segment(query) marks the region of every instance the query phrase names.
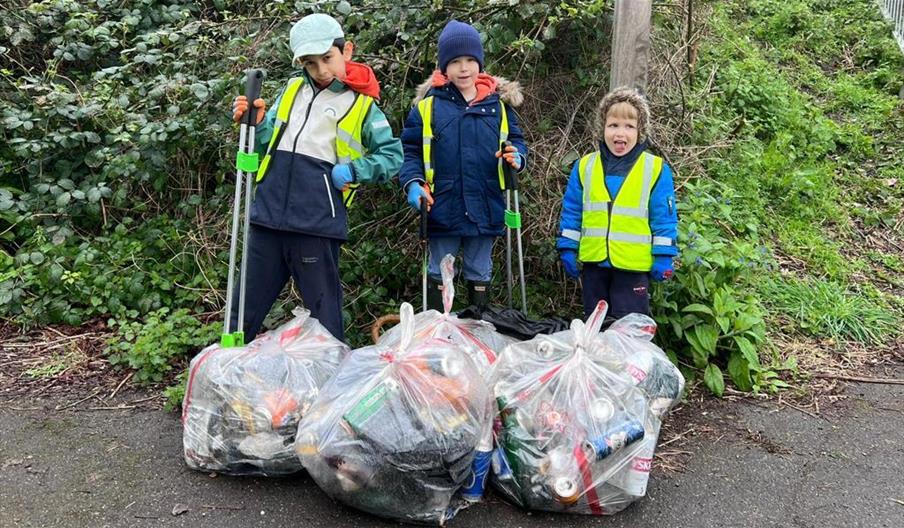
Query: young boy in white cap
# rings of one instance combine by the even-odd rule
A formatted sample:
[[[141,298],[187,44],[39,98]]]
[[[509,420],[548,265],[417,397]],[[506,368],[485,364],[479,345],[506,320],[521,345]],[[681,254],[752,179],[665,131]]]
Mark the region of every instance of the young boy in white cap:
[[[245,340],[249,341],[257,334],[266,315],[291,275],[307,309],[337,338],[344,339],[339,261],[340,246],[347,238],[347,212],[358,184],[385,181],[397,173],[402,161],[402,147],[377,104],[379,85],[370,66],[351,61],[353,48],[336,19],[324,14],[312,14],[301,19],[290,30],[290,42],[294,64],[304,66],[301,75],[290,79],[268,113],[263,98],[252,102],[257,114],[256,143],[263,156],[257,176],[257,186],[252,207],[244,328]],[[234,101],[233,118],[237,123],[248,109],[248,101],[241,95]]]

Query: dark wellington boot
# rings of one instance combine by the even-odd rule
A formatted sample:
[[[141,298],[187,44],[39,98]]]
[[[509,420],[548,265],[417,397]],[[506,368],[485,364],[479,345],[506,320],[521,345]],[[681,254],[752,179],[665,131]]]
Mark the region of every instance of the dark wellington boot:
[[[467,285],[468,299],[469,304],[476,307],[481,312],[486,309],[488,301],[488,290],[491,282],[475,281],[468,281]]]
[[[430,309],[436,310],[442,313],[444,309],[442,295],[443,285],[441,280],[436,280],[431,277],[428,277],[427,298],[427,308]]]

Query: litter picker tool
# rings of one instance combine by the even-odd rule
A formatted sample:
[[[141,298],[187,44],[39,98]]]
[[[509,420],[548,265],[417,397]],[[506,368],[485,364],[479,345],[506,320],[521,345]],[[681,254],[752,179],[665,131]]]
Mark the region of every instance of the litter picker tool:
[[[521,222],[519,198],[519,182],[517,173],[506,161],[502,159],[503,172],[506,195],[506,209],[505,213],[506,235],[507,283],[507,293],[508,307],[513,308],[512,291],[513,287],[512,264],[512,248],[511,231],[515,229],[518,255],[519,272],[522,307],[522,313],[527,314],[526,299],[526,293],[521,232]],[[505,153],[507,147],[513,146],[511,142],[504,140],[500,150]],[[511,209],[513,198],[514,204],[514,210]]]
[[[428,284],[427,280],[428,266],[428,258],[429,250],[427,234],[427,226],[428,206],[427,199],[422,196],[420,204],[420,214],[419,237],[422,246],[423,254],[422,277],[422,311],[427,311]],[[417,185],[416,181],[414,184]]]
[[[250,222],[249,215],[252,196],[252,183],[259,166],[258,156],[255,152],[256,110],[253,102],[259,98],[265,74],[262,70],[250,69],[246,71],[246,84],[245,93],[249,106],[240,123],[239,146],[236,159],[236,178],[231,229],[231,237],[227,286],[224,331],[221,337],[221,346],[225,348],[245,345],[243,331],[245,300],[245,290],[247,266],[247,250]],[[235,264],[239,241],[239,224],[242,220],[242,256],[238,281],[239,293],[236,329],[231,327],[231,317],[233,306]],[[244,191],[244,208],[242,207],[243,189]]]

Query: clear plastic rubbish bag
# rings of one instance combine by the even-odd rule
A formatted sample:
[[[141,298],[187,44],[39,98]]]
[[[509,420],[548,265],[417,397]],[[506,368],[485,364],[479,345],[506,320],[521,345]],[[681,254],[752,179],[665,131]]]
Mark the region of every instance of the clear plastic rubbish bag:
[[[656,327],[648,317],[642,321],[632,318],[600,334],[607,307],[602,301],[586,323],[575,319],[570,330],[511,345],[498,358],[490,378],[500,413],[494,425],[498,446],[492,457],[493,483],[513,502],[530,509],[601,515],[616,513],[644,494],[660,426],[660,415],[652,409],[650,393],[664,399],[667,392],[673,401],[677,399],[684,381],[676,369],[663,377],[677,373],[678,380],[655,384],[650,338]],[[677,382],[678,391],[661,390],[666,384],[673,389]]]
[[[460,487],[465,484],[479,443],[490,434],[494,409],[492,397],[476,364],[459,346],[441,338],[415,339],[414,309],[406,302],[401,309],[400,340],[391,346],[375,345],[355,350],[342,365],[336,375],[324,388],[299,428],[295,448],[302,463],[316,483],[330,496],[354,507],[382,517],[410,522],[442,524],[458,510],[452,504]]]
[[[335,338],[305,309],[295,309],[293,319],[274,330],[260,336],[246,346],[222,349],[218,344],[207,347],[191,361],[182,412],[184,455],[187,465],[194,469],[237,475],[254,475],[275,476],[291,474],[303,469],[294,452],[294,441],[299,421],[307,412],[322,387],[336,372],[340,363],[349,353],[349,347]]]
[[[498,333],[492,323],[471,319],[460,319],[454,314],[450,313],[454,298],[454,264],[455,258],[451,255],[446,255],[442,260],[440,265],[443,284],[443,296],[444,312],[429,310],[414,315],[414,342],[432,338],[443,338],[461,347],[477,364],[482,374],[488,374],[490,366],[505,347],[518,340]],[[400,324],[389,330],[380,337],[378,344],[386,346],[394,346],[400,342],[402,331]]]

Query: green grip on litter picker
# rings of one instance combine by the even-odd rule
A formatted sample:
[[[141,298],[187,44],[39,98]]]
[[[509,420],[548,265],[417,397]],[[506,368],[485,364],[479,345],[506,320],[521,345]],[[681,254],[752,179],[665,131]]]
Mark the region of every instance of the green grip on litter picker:
[[[236,169],[248,173],[254,173],[258,171],[259,167],[259,157],[257,153],[246,153],[241,151],[237,151],[236,162]]]
[[[517,229],[521,228],[521,214],[510,210],[505,210],[505,224],[508,228]]]
[[[225,333],[221,335],[221,342],[220,344],[222,348],[231,348],[244,346],[244,333],[241,331],[230,334],[225,334]]]

